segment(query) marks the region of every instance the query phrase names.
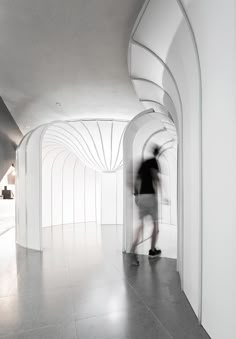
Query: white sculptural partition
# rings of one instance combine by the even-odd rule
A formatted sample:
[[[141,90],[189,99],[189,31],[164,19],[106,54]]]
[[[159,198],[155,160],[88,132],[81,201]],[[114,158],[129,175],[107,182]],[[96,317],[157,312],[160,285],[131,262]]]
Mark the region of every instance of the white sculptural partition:
[[[135,23],[130,37],[129,50],[129,74],[139,100],[143,103],[144,109],[152,108],[157,111],[164,106],[172,115],[178,134],[179,145],[178,150],[178,201],[179,205],[178,212],[178,245],[178,270],[180,274],[181,284],[196,314],[201,320],[202,306],[202,239],[203,233],[202,194],[203,190],[202,171],[202,96],[200,62],[196,40],[190,21],[181,1],[171,0],[147,0],[144,5]]]
[[[17,150],[16,157],[16,170],[17,168],[16,177],[16,212],[15,216],[16,220],[16,243],[18,243],[25,247],[27,246],[27,240],[26,217],[26,196],[25,192],[26,182],[26,157],[25,146],[28,139],[30,135],[29,134],[25,136]]]
[[[42,239],[42,232],[41,227],[42,222],[41,193],[41,181],[42,177],[41,172],[41,146],[40,142],[41,134],[44,128],[45,127],[41,126],[25,137],[19,147],[17,154],[17,172],[16,193],[17,191],[16,200],[16,242],[21,245],[30,249],[41,250]]]
[[[24,247],[37,250],[43,250],[42,237],[42,227],[81,223],[94,223],[115,224],[122,223],[123,215],[123,176],[122,165],[123,161],[122,148],[122,141],[127,122],[123,120],[102,120],[57,121],[39,127],[32,131],[23,138],[17,150],[16,197],[16,242]]]

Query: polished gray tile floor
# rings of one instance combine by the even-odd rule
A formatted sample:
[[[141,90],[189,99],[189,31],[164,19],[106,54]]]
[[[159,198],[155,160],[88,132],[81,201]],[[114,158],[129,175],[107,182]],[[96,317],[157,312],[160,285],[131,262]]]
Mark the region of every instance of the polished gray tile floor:
[[[161,258],[150,261],[146,255],[140,255],[140,267],[130,266],[131,260],[129,255],[121,253],[122,226],[98,226],[93,224],[60,226],[44,229],[43,233],[44,251],[41,253],[16,247],[14,241],[14,230],[9,231],[0,237],[0,338],[12,338],[29,339],[40,338],[44,339],[55,338],[99,338],[136,339],[153,338],[168,339],[172,338],[181,339],[209,338],[198,322],[185,296],[181,291],[179,277],[176,271],[176,259]]]

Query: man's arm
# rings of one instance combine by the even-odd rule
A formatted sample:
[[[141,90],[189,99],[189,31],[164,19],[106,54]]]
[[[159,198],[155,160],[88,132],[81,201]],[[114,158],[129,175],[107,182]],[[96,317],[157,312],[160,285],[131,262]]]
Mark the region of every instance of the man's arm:
[[[158,188],[158,187],[160,184],[160,180],[158,170],[155,168],[154,167],[151,171],[152,177],[153,187],[155,191],[156,193]]]
[[[135,180],[134,187],[134,195],[136,195],[140,194],[141,186],[141,180],[139,176],[140,175],[137,175]]]

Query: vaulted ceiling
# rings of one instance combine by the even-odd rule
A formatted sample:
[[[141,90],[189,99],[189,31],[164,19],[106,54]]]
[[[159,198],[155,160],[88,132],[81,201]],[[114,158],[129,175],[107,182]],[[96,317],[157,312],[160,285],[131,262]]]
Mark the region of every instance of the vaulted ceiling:
[[[127,56],[129,37],[136,18],[145,0],[49,0],[45,1],[31,0],[3,0],[0,4],[0,92],[4,101],[21,130],[24,133],[40,124],[54,120],[86,118],[122,118],[129,119],[141,111],[142,107],[135,93],[128,75]]]

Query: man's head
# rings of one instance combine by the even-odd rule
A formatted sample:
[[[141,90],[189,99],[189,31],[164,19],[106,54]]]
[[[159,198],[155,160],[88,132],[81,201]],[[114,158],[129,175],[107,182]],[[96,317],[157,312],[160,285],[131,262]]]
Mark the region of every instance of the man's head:
[[[160,150],[160,146],[158,146],[157,144],[153,146],[153,155],[156,157],[158,154]]]

